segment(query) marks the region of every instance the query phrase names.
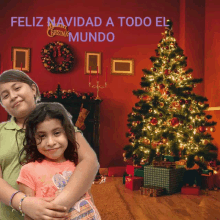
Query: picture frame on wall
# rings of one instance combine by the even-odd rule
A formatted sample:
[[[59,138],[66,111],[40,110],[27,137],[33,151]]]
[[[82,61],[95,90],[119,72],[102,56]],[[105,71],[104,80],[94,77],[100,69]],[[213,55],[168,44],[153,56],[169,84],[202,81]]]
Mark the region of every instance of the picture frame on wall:
[[[90,66],[91,68],[91,74],[93,75],[97,74],[97,66],[98,68],[98,73],[100,76],[101,72],[101,52],[85,52],[85,74],[90,74]]]
[[[21,65],[22,67],[22,71],[28,73],[30,72],[30,56],[31,50],[30,48],[16,47],[12,47],[12,52],[11,50],[12,56],[12,68],[14,69],[21,70]]]
[[[134,59],[120,58],[112,58],[111,61],[111,74],[114,75],[134,75]]]

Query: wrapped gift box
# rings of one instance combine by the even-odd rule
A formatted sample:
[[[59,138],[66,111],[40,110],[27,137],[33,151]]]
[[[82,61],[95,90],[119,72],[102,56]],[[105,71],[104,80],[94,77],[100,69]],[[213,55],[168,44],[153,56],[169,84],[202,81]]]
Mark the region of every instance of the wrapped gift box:
[[[180,165],[176,164],[176,167],[177,169],[182,168],[186,168],[186,165]]]
[[[114,176],[115,177],[122,177],[125,171],[126,171],[126,167],[109,167],[108,170],[108,176],[110,177]]]
[[[134,176],[143,177],[144,177],[144,170],[142,169],[135,169],[134,172]]]
[[[183,178],[185,170],[184,168],[176,169],[161,168],[152,166],[145,166],[144,169],[144,187],[148,185],[160,187],[165,188],[165,191],[167,194],[171,194],[182,191],[181,190],[181,188],[183,184]]]
[[[158,161],[160,162],[156,161],[153,161],[153,166],[157,167],[170,168],[175,168],[176,167],[176,163],[175,162],[163,161]]]
[[[213,176],[214,180],[214,187],[216,187],[220,188],[220,171],[214,171],[214,176],[213,174],[214,178]]]
[[[213,189],[214,187],[214,175],[209,175],[203,174],[201,175],[202,179],[202,184],[201,188],[206,189]]]
[[[167,155],[165,155],[164,158],[165,159],[167,160],[165,161],[174,162],[179,160],[179,157],[175,157]]]
[[[176,165],[186,165],[187,161],[186,163],[186,160],[178,160],[180,161],[175,161]]]
[[[129,175],[125,172],[123,175],[123,184],[125,184],[125,180],[126,176],[127,176]]]
[[[125,187],[129,189],[134,191],[135,190],[139,190],[141,186],[142,188],[143,184],[143,177],[142,177],[126,176],[125,179]]]
[[[134,176],[134,171],[137,169],[141,169],[142,167],[143,166],[138,166],[128,165],[127,164],[126,169],[127,174],[129,174],[133,176]]]
[[[202,174],[206,174],[209,175],[210,171],[213,175],[213,170],[202,170]]]
[[[142,187],[140,188],[141,192],[141,195],[147,195],[145,196],[155,197],[163,195],[165,191],[165,189],[161,187],[149,186],[144,186],[146,187]]]
[[[181,194],[190,195],[199,195],[200,193],[200,187],[199,186],[195,187],[183,186],[181,189]]]

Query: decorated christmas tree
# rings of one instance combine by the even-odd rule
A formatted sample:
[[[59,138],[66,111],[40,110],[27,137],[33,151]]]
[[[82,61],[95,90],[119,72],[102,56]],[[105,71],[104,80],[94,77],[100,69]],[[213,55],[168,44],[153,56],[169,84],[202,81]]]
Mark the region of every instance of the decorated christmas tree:
[[[217,158],[217,147],[211,143],[213,139],[210,133],[215,131],[216,122],[210,120],[213,116],[204,114],[208,107],[207,98],[193,93],[193,89],[197,84],[202,82],[202,79],[196,79],[192,77],[192,68],[186,69],[187,63],[187,57],[183,55],[183,50],[179,47],[173,35],[172,26],[172,22],[168,20],[163,36],[156,50],[156,56],[150,58],[153,64],[151,70],[143,69],[143,76],[141,79],[141,88],[132,92],[139,100],[132,109],[132,111],[128,116],[128,131],[126,135],[129,139],[129,144],[125,146],[123,156],[125,161],[131,159],[134,164],[141,164],[146,162],[151,163],[153,159],[162,160],[164,155],[168,155],[178,157],[185,160],[189,155],[197,156],[207,161]]]

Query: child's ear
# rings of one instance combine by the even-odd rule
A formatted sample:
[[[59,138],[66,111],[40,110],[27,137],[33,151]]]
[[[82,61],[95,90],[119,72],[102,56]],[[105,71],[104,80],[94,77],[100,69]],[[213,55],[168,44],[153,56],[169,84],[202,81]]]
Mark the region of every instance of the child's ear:
[[[32,83],[31,88],[34,93],[34,94],[36,98],[37,93],[37,89],[35,84],[33,84]]]

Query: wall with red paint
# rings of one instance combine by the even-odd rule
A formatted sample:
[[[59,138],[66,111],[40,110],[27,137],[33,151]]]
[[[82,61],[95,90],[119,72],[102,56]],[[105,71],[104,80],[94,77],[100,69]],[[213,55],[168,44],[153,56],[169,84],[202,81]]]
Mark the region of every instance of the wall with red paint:
[[[212,1],[206,1],[205,14],[205,46],[204,61],[205,65],[204,84],[204,89],[205,95],[209,101],[210,107],[220,107],[220,98],[219,100],[220,94],[220,50],[219,52],[220,44],[220,30],[219,26],[220,20],[219,14],[220,8],[220,2],[216,0]],[[216,130],[213,134],[214,142],[220,148],[220,138],[219,134],[220,128],[220,111],[216,110],[207,112],[213,116],[212,119],[217,122]],[[220,159],[220,153],[217,158]]]
[[[102,71],[104,71],[107,65],[110,70],[110,62],[112,57],[125,58],[134,58],[135,64],[135,76],[122,76],[108,75],[108,87],[100,91],[100,95],[103,100],[101,105],[100,126],[100,161],[101,167],[118,166],[125,165],[122,158],[123,148],[128,142],[125,134],[127,131],[127,116],[138,99],[131,92],[139,88],[142,75],[143,77],[142,68],[152,68],[150,57],[155,55],[154,51],[161,38],[161,34],[164,30],[164,27],[156,27],[155,22],[155,17],[164,17],[172,19],[174,24],[173,28],[175,37],[179,42],[179,33],[182,33],[180,24],[183,22],[180,18],[180,13],[187,13],[179,6],[183,3],[180,1],[172,0],[165,3],[163,0],[147,1],[143,0],[121,1],[111,0],[113,1],[90,1],[86,0],[82,1],[77,1],[63,0],[62,2],[48,1],[30,1],[24,0],[19,3],[14,0],[9,2],[5,1],[0,3],[0,11],[1,15],[0,26],[0,52],[4,70],[11,68],[11,47],[31,47],[31,71],[29,75],[38,85],[41,91],[54,90],[60,82],[62,89],[74,89],[80,92],[93,92],[96,91],[88,87],[88,75],[84,75],[84,63],[85,51],[102,52]],[[69,42],[68,38],[57,36],[53,38],[48,37],[46,33],[47,29],[46,17],[81,17],[85,18],[92,17],[102,17],[103,24],[99,27],[78,27],[70,26],[68,31],[75,32],[102,32],[107,33],[112,31],[115,35],[115,40],[112,42]],[[53,74],[47,71],[43,66],[41,62],[40,53],[42,47],[52,41],[62,41],[70,46],[75,55],[76,63],[74,68],[70,73],[64,74]],[[185,27],[184,34],[185,38],[186,56],[188,56],[188,64],[193,65],[194,72],[196,77],[203,77],[204,67],[201,68],[199,64],[204,62],[202,51],[200,45],[204,39],[201,35],[201,42],[198,43],[198,52],[195,52],[193,44],[197,42],[199,34],[195,28],[195,26],[201,31],[204,30],[204,20],[197,15],[192,17],[193,11],[184,19]],[[118,17],[150,17],[152,21],[151,27],[128,27],[124,25],[121,27]],[[34,17],[43,17],[43,23],[44,27],[11,27],[11,17],[28,17],[29,21]],[[114,27],[104,27],[108,17],[112,17],[114,23]],[[0,108],[0,121],[6,121],[6,113],[3,108]],[[198,93],[202,95],[204,86],[196,88]],[[190,19],[195,25],[191,25],[187,30],[186,26]],[[190,38],[193,34],[194,39],[187,44],[187,36]],[[105,83],[103,73],[100,77],[101,84]],[[190,4],[186,4],[186,10],[190,9]],[[92,83],[95,83],[95,77],[92,77]],[[193,8],[198,6],[194,3]],[[203,10],[198,7],[197,10]],[[202,47],[204,49],[204,41]]]

